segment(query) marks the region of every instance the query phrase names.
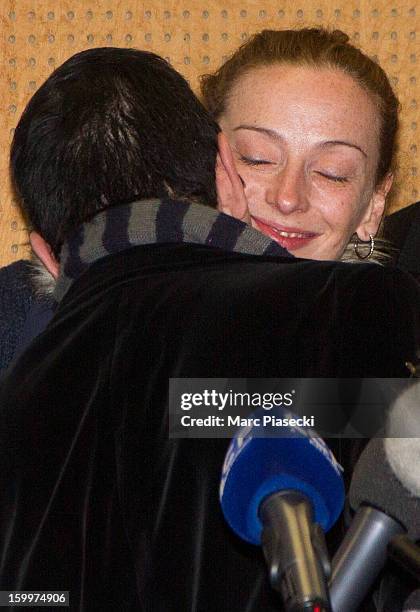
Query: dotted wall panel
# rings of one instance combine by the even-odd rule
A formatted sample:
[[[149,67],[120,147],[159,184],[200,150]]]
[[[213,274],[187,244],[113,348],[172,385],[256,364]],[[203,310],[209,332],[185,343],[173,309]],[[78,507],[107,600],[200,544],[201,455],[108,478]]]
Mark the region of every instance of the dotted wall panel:
[[[190,82],[196,90],[198,75],[215,69],[229,54],[252,34],[264,28],[283,28],[321,24],[340,28],[347,32],[355,43],[372,56],[376,56],[391,78],[402,104],[401,121],[402,125],[398,160],[399,172],[390,210],[395,210],[405,206],[419,198],[419,147],[420,61],[419,38],[420,7],[415,0],[396,2],[389,0],[287,0],[145,0],[1,0],[0,19],[2,53],[1,57],[0,170],[0,266],[27,255],[27,233],[11,192],[9,177],[8,156],[13,130],[29,98],[56,66],[78,51],[97,46],[137,47],[154,51],[168,59]]]

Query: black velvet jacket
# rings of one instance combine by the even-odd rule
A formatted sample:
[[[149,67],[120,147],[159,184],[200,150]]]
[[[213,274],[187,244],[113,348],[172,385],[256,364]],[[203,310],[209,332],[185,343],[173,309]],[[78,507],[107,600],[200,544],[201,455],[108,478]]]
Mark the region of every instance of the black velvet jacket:
[[[388,239],[394,245],[398,248],[397,263],[402,269],[410,271],[420,282],[420,202],[415,203],[400,210],[385,218],[384,223],[384,237]]]
[[[402,273],[372,265],[301,261],[286,256],[252,255],[233,251],[242,231],[223,249],[175,233],[120,249],[113,240],[100,239],[101,251],[86,256],[86,238],[95,234],[90,224],[67,247],[59,290],[61,302],[52,322],[15,364],[0,389],[0,590],[69,590],[71,611],[221,612],[280,611],[281,603],[268,587],[261,551],[240,541],[225,525],[218,502],[218,484],[228,440],[168,440],[167,394],[169,377],[226,377],[365,376],[392,377],[407,376],[405,361],[413,359],[419,339],[419,287]],[[126,235],[131,222],[106,218],[107,235]],[[348,446],[336,444],[338,459],[348,467],[352,460]]]

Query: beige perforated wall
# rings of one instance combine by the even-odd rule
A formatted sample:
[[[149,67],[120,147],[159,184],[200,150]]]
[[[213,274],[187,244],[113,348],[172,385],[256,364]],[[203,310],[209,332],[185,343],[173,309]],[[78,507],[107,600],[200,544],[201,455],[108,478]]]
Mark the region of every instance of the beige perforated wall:
[[[1,0],[0,10],[2,37],[0,147],[0,266],[27,254],[26,231],[12,197],[8,175],[8,152],[14,128],[27,101],[52,70],[77,51],[96,46],[111,46],[134,47],[152,50],[169,59],[175,68],[185,75],[196,90],[198,76],[217,67],[224,58],[250,35],[263,28],[280,28],[319,24],[338,27],[346,31],[357,45],[370,54],[377,57],[392,79],[402,104],[402,128],[400,145],[398,186],[391,204],[392,211],[419,199],[419,136],[420,73],[419,33],[420,9],[418,1],[396,2],[389,0],[223,0],[36,0]]]

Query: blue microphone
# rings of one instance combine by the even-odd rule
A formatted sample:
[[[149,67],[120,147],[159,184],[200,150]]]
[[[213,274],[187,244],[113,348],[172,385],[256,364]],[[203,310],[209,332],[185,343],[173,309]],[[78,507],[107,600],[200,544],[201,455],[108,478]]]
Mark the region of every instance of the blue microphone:
[[[220,501],[225,518],[235,533],[248,542],[262,546],[270,571],[270,580],[273,588],[281,593],[286,610],[290,612],[330,610],[327,581],[329,570],[329,562],[323,534],[335,523],[343,508],[345,496],[342,469],[325,443],[314,431],[297,425],[300,419],[285,409],[275,408],[269,412],[285,424],[281,427],[276,427],[275,437],[261,437],[268,435],[261,426],[263,410],[252,414],[254,424],[240,429],[232,440],[225,459],[220,487]]]

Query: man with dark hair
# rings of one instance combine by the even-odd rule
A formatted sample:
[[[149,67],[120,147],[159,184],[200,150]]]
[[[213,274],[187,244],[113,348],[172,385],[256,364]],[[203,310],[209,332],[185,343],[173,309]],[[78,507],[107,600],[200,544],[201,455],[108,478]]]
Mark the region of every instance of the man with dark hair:
[[[146,198],[159,198],[171,194],[179,198],[199,199],[201,203],[215,206],[216,198],[214,172],[217,149],[217,127],[191,92],[187,82],[158,55],[126,49],[99,48],[75,55],[54,72],[32,98],[20,120],[14,136],[11,155],[12,175],[30,226],[47,241],[54,255],[58,254],[65,237],[100,210]]]
[[[52,313],[53,303],[48,294],[48,272],[55,278],[58,274],[57,257],[64,237],[99,210],[138,199],[173,194],[180,198],[199,199],[201,203],[215,206],[216,199],[214,169],[217,150],[216,136],[218,128],[195,98],[185,80],[160,57],[132,50],[101,48],[75,55],[52,75],[30,101],[15,133],[12,150],[12,174],[25,218],[33,230],[30,235],[32,251],[46,267],[39,266],[34,270],[28,262],[20,261],[0,270],[0,375],[12,359],[44,326]],[[167,93],[175,91],[177,103],[171,108],[167,107],[174,102]],[[157,84],[156,74],[165,82],[165,87]],[[124,70],[121,74],[112,69],[113,64]]]
[[[33,249],[57,279],[54,295],[59,307],[47,328],[18,359],[0,387],[0,590],[70,590],[70,610],[177,612],[279,610],[279,602],[269,588],[261,552],[240,542],[224,524],[218,501],[220,475],[228,439],[168,439],[168,380],[173,377],[405,376],[418,341],[419,313],[405,304],[418,304],[417,287],[391,270],[371,266],[295,260],[276,243],[239,220],[212,210],[215,200],[214,167],[217,150],[217,129],[183,80],[166,62],[151,53],[111,48],[86,51],[70,59],[46,81],[29,104],[17,128],[12,149],[12,174],[31,228]],[[218,171],[234,198],[239,179],[222,138]]]

